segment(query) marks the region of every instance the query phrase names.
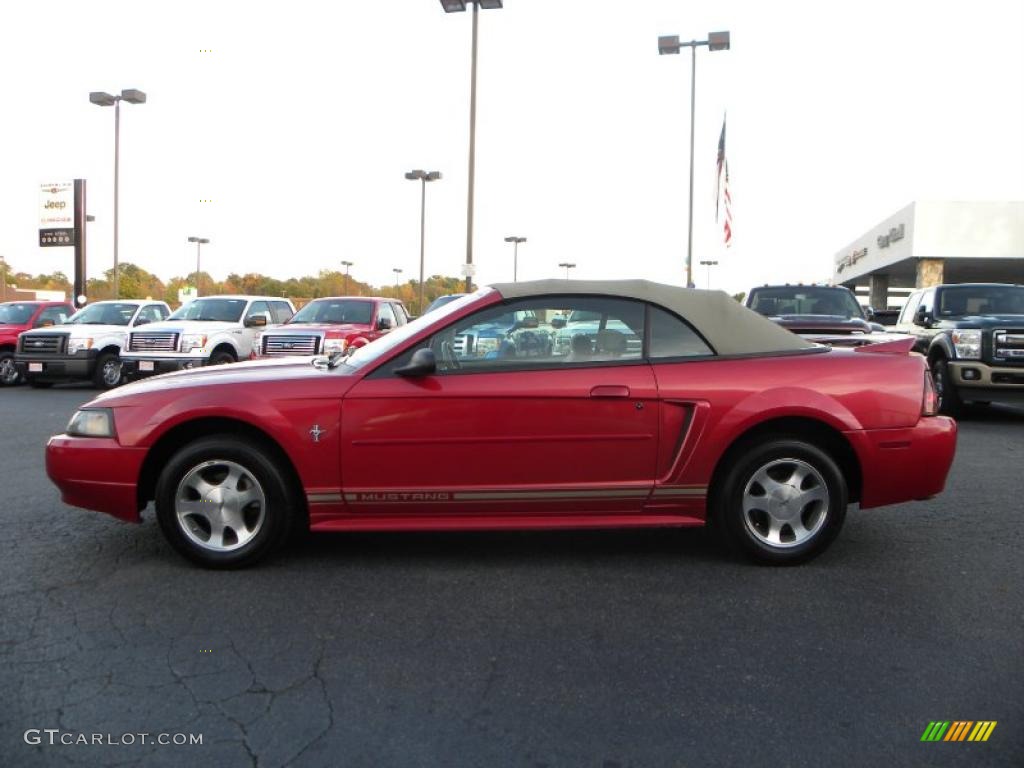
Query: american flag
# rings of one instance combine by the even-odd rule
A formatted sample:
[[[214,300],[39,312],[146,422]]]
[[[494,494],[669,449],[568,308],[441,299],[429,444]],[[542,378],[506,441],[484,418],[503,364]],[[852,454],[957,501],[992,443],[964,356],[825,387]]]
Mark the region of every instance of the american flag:
[[[731,203],[731,197],[729,189],[729,177],[727,160],[725,154],[726,120],[723,116],[723,123],[718,146],[716,184],[716,223],[720,218],[720,208],[723,213],[723,234],[725,247],[731,246],[732,228]]]

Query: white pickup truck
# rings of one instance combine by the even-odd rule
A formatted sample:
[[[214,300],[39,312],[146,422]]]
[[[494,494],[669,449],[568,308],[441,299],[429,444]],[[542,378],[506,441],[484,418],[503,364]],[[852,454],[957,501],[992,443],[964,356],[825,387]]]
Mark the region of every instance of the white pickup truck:
[[[111,389],[123,381],[120,357],[130,333],[139,327],[164,320],[171,313],[168,305],[161,301],[121,299],[91,303],[77,312],[61,324],[27,331],[20,335],[15,356],[15,364],[31,387],[50,387],[55,382],[80,379],[91,380],[96,388]]]
[[[166,320],[130,334],[127,346],[121,356],[125,376],[134,379],[184,369],[235,362],[249,357],[256,334],[267,325],[286,322],[294,313],[294,307],[290,301],[279,297],[224,295],[198,298],[178,309]]]

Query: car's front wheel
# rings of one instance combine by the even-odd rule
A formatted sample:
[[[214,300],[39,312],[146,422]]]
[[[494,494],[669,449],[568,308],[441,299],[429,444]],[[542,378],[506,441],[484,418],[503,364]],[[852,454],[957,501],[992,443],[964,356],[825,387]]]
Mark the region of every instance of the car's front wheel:
[[[938,408],[941,414],[953,417],[960,415],[962,408],[962,402],[959,393],[951,379],[948,363],[945,358],[939,356],[934,359],[930,365],[938,401]]]
[[[286,474],[270,451],[258,444],[230,435],[216,435],[197,440],[184,446],[173,456],[159,476],[155,493],[157,517],[165,537],[178,552],[197,563],[211,568],[235,568],[249,566],[264,558],[284,543],[296,514],[296,497]]]
[[[715,491],[715,508],[711,511],[732,546],[758,562],[782,565],[804,562],[822,553],[835,538],[843,524],[847,505],[847,487],[842,472],[830,455],[815,445],[797,438],[763,439],[732,452],[732,459]]]
[[[0,386],[13,386],[19,383],[21,376],[16,366],[13,353],[9,352],[2,352],[0,355]]]
[[[109,352],[100,355],[97,359],[95,370],[93,376],[93,383],[96,388],[103,389],[111,389],[119,385],[122,381],[122,364],[117,354]]]

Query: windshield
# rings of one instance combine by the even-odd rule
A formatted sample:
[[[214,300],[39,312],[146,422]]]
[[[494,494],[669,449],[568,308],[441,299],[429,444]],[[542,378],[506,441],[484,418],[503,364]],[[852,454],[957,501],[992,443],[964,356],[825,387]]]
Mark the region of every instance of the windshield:
[[[970,315],[1001,315],[1024,314],[1024,286],[1003,286],[980,285],[976,286],[961,286],[941,289],[937,315],[944,317]]]
[[[849,290],[838,288],[803,286],[787,286],[779,287],[754,289],[750,309],[767,316],[804,315],[823,315],[862,319],[864,316],[859,304]]]
[[[238,322],[247,304],[247,299],[219,299],[211,298],[207,299],[199,298],[181,307],[170,316],[168,320],[212,321],[229,322]]]
[[[138,305],[118,302],[97,302],[82,309],[65,322],[69,324],[96,325],[116,325],[125,326],[129,324],[137,308]]]
[[[339,324],[343,323],[369,325],[371,321],[373,309],[373,302],[362,300],[321,299],[309,303],[301,309],[289,320],[287,324],[308,324],[312,323]]]
[[[592,322],[600,322],[602,318],[601,313],[592,311],[578,310],[574,310],[570,315],[567,322],[569,323]]]
[[[35,309],[35,305],[19,303],[8,303],[0,305],[0,324],[24,324],[28,322],[32,315]]]
[[[465,295],[447,304],[429,315],[423,315],[359,349],[345,359],[346,365],[357,368],[361,368],[382,358],[424,329],[436,325],[443,325],[447,318],[461,310],[462,308],[488,294],[492,293],[494,289],[485,287],[472,294]]]

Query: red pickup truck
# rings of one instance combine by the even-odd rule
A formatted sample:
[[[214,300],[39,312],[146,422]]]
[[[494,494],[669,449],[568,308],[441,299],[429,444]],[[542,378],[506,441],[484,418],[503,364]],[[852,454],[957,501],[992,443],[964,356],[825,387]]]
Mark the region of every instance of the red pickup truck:
[[[15,301],[0,304],[0,386],[10,386],[20,383],[21,376],[15,365],[14,357],[19,334],[29,329],[62,323],[76,311],[69,302],[34,301]]]
[[[285,323],[269,327],[255,339],[250,357],[328,355],[358,348],[407,323],[409,318],[402,302],[397,299],[374,297],[328,297],[314,300],[307,304]]]

